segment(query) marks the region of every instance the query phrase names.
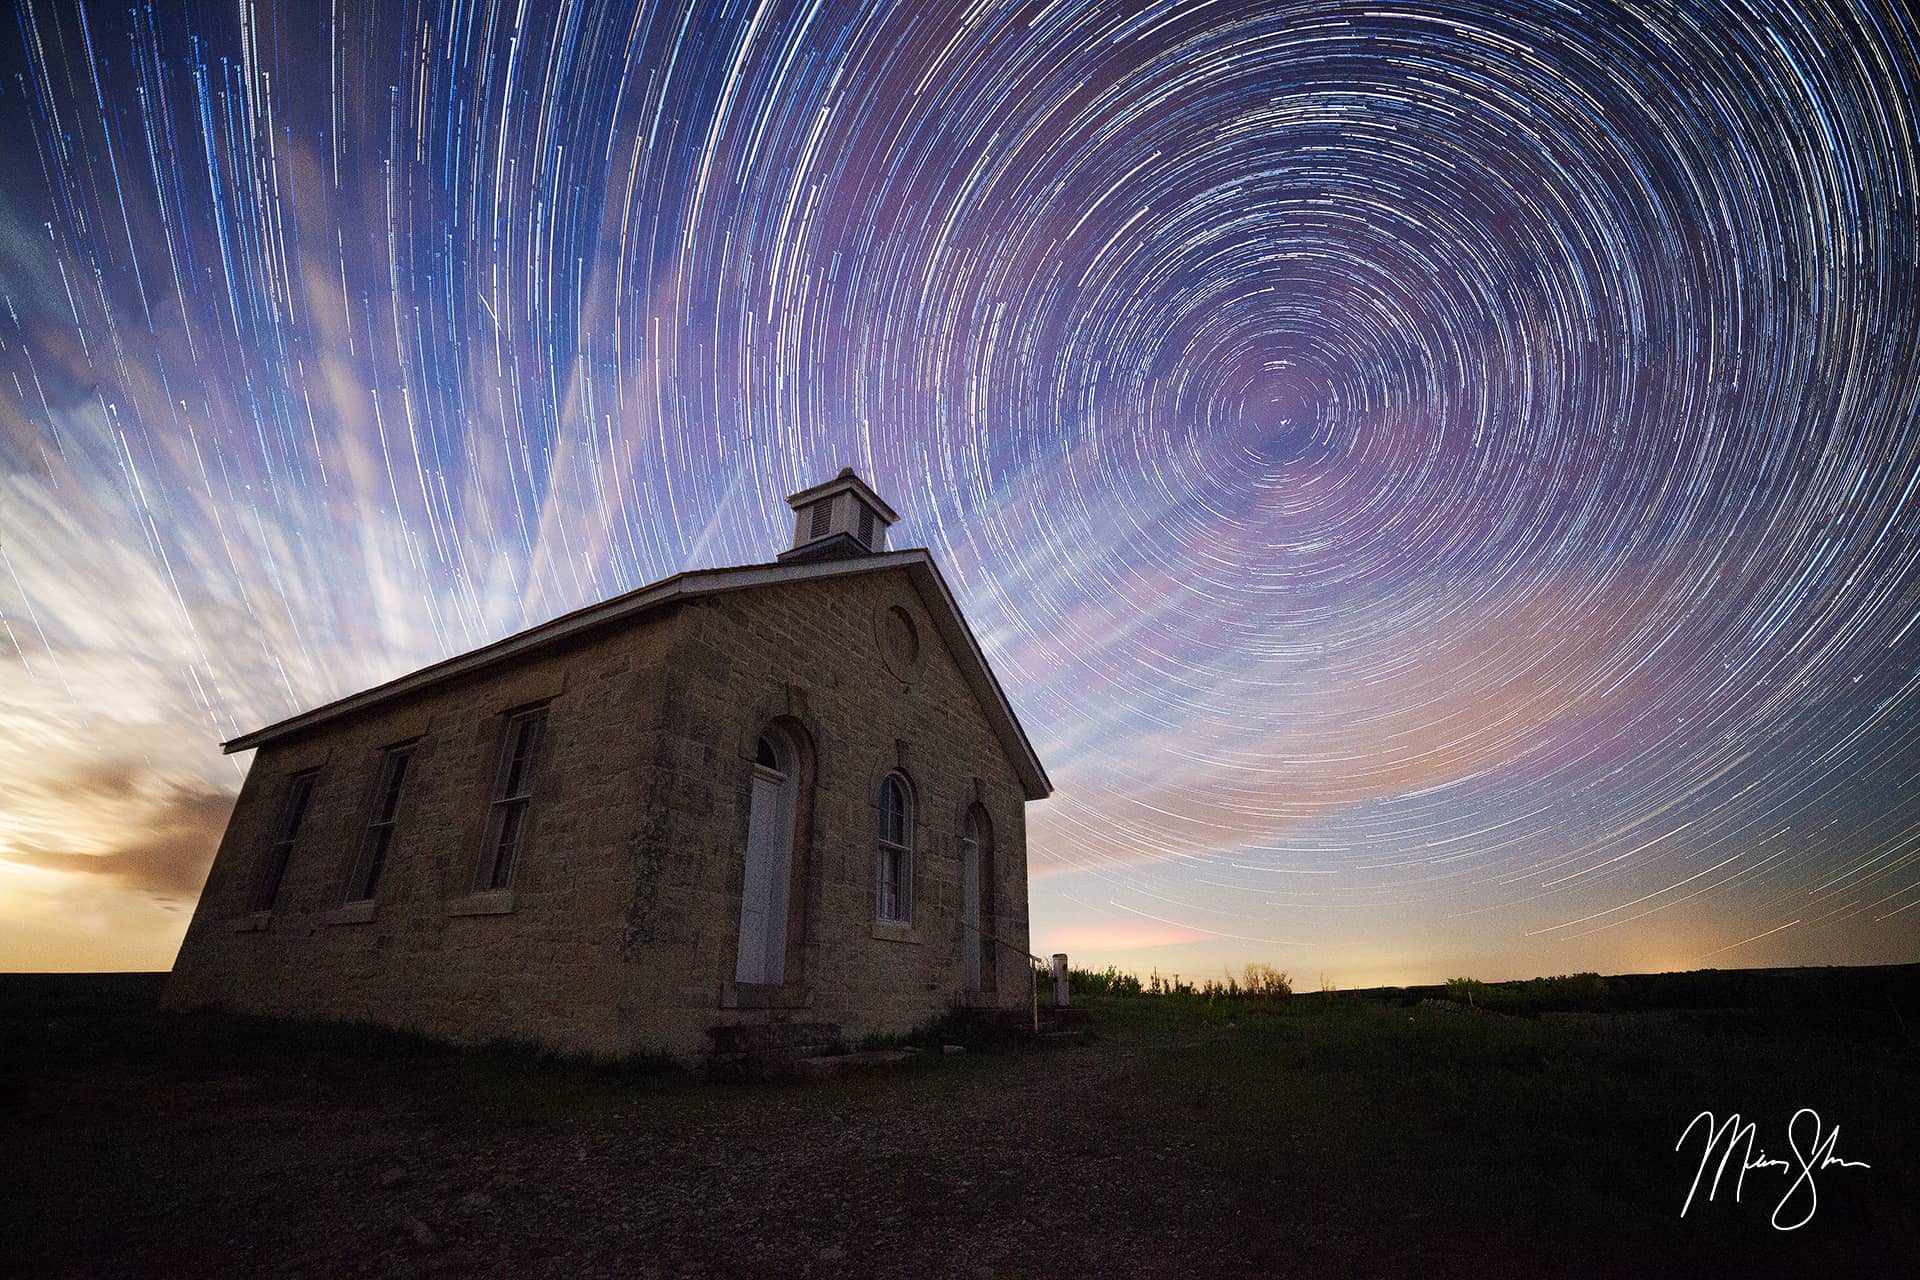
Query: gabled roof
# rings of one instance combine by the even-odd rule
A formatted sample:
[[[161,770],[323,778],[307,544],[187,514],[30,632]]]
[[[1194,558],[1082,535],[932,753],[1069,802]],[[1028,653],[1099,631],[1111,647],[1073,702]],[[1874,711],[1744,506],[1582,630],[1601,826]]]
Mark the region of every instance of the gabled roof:
[[[1051,782],[928,550],[917,548],[821,562],[761,564],[684,572],[562,616],[490,644],[224,742],[225,753],[253,749],[399,697],[487,669],[608,624],[633,619],[658,608],[736,590],[904,568],[1018,774],[1028,799],[1041,800],[1051,793]]]

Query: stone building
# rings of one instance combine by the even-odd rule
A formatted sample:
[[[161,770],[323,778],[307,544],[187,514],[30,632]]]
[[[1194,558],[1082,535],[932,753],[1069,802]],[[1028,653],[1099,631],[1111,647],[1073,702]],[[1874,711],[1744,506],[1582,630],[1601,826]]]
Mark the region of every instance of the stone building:
[[[787,1023],[847,1037],[911,1029],[959,1005],[1023,1007],[1028,998],[1028,914],[1024,804],[1050,794],[1049,780],[928,551],[884,549],[894,511],[848,469],[794,496],[795,543],[772,563],[685,572],[238,738],[224,749],[257,751],[167,987],[168,1005],[380,1023],[467,1042],[514,1038],[604,1056],[662,1050],[694,1058],[740,1023]]]

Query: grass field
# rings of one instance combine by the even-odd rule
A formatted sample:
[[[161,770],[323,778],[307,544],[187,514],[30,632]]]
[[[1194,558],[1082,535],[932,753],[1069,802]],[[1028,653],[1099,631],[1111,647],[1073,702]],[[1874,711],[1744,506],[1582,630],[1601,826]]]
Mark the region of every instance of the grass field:
[[[1254,998],[1098,997],[1092,1031],[1072,1041],[927,1053],[909,1066],[784,1084],[717,1086],[659,1064],[560,1063],[520,1049],[457,1051],[396,1033],[157,1012],[158,976],[0,977],[0,1274],[579,1275],[1465,1275],[1904,1274],[1920,1251],[1916,1049],[1903,1024],[1915,1021],[1915,969],[1808,972],[1670,988],[1662,1009],[1640,980],[1610,979],[1599,1008],[1475,1013],[1418,1002],[1432,991]],[[1790,1233],[1768,1224],[1791,1179],[1768,1168],[1679,1216],[1700,1152],[1673,1148],[1701,1109],[1754,1119],[1768,1157],[1788,1156],[1787,1120],[1805,1106],[1841,1132],[1833,1153],[1873,1167],[1817,1170],[1814,1217]]]

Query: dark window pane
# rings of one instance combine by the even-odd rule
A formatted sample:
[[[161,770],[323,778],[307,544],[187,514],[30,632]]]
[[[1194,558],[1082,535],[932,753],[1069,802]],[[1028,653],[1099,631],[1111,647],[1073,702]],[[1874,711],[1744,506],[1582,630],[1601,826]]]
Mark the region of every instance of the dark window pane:
[[[291,850],[291,843],[280,843],[272,847],[262,879],[251,908],[256,911],[270,910],[277,897],[277,893]]]
[[[756,761],[758,765],[771,769],[778,769],[777,759],[770,743],[765,738],[761,738],[758,742]]]
[[[529,716],[516,720],[510,728],[499,798],[504,799],[516,798],[527,794],[541,730],[543,717]]]
[[[249,906],[254,911],[271,910],[288,863],[298,831],[308,807],[317,777],[317,771],[309,771],[291,778],[281,812],[278,837],[270,848]]]
[[[295,777],[291,782],[283,820],[281,840],[290,841],[296,837],[313,790],[314,775],[310,773]]]
[[[385,785],[375,821],[392,822],[396,814],[402,789],[410,759],[410,753],[396,752],[387,756]]]
[[[364,899],[373,897],[381,873],[394,829],[390,826],[380,826],[371,833],[371,845],[368,851],[367,868],[363,884],[357,897]]]
[[[510,797],[520,795],[524,789],[525,777],[529,761],[527,725],[517,726],[510,754],[505,794]]]
[[[831,501],[822,501],[812,506],[809,537],[814,538],[821,538],[827,533],[830,521],[831,507]]]
[[[481,891],[504,888],[509,881],[526,822],[526,809],[544,730],[545,712],[534,712],[514,718],[508,725],[496,779],[488,841],[476,868],[475,889]]]
[[[505,887],[510,880],[513,861],[524,822],[527,807],[523,802],[506,806],[503,812],[499,837],[496,843],[490,888],[497,889]]]
[[[904,789],[896,777],[889,777],[883,783],[881,798],[881,838],[890,843],[902,845],[906,844],[907,819]]]
[[[879,914],[882,918],[893,919],[898,917],[898,871],[897,852],[890,849],[882,849],[880,861]]]

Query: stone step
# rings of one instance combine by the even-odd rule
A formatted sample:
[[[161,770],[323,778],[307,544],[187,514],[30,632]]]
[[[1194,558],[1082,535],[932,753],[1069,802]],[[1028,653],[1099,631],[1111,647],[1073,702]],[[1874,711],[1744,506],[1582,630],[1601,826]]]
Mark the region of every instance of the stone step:
[[[710,1027],[707,1033],[713,1043],[715,1055],[770,1053],[796,1057],[825,1055],[841,1047],[841,1033],[839,1024],[820,1022],[726,1023]]]

